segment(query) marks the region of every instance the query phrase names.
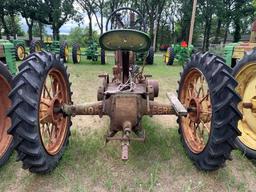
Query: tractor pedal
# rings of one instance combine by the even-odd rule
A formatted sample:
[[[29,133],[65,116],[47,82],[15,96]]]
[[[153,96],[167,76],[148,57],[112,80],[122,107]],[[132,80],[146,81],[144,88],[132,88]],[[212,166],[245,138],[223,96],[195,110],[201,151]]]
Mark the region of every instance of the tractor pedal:
[[[167,96],[169,100],[170,101],[173,108],[177,116],[187,116],[187,112],[188,113],[184,106],[181,103],[178,99],[176,95],[173,93],[169,93],[171,92],[167,93]]]

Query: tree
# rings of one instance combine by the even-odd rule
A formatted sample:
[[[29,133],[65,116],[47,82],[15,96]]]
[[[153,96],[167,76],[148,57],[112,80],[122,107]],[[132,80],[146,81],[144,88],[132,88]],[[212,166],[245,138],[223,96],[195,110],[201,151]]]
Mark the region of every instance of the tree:
[[[11,32],[8,27],[7,23],[5,19],[6,16],[10,16],[12,18],[12,22],[15,23],[15,15],[17,14],[18,6],[15,0],[2,0],[0,4],[0,20],[4,29],[5,33],[7,37],[7,39],[10,39]],[[12,35],[13,35],[15,39],[16,37],[17,32],[15,26],[13,26]]]
[[[49,25],[53,26],[52,27],[53,33],[53,37],[55,40],[59,40],[60,38],[59,34],[59,30],[63,24],[73,17],[76,13],[76,12],[73,5],[74,1],[75,0],[40,0],[39,5],[38,3],[39,8],[37,14],[36,13],[37,20],[41,23]]]

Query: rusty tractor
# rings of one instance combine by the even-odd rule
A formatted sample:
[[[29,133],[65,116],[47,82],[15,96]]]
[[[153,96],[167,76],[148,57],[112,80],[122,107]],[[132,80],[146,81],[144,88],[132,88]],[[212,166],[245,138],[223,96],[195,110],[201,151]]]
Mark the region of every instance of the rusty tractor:
[[[142,15],[136,10],[129,8],[120,8],[113,12],[107,20],[106,31],[100,38],[99,42],[102,49],[115,52],[115,62],[112,79],[108,74],[98,75],[103,81],[97,92],[97,102],[83,105],[72,103],[69,76],[67,70],[58,56],[43,51],[30,55],[19,67],[20,73],[14,78],[14,87],[10,95],[12,106],[8,114],[13,122],[8,132],[13,136],[18,158],[23,164],[23,168],[35,173],[46,173],[53,170],[62,156],[69,140],[71,123],[71,118],[80,115],[110,116],[110,126],[105,141],[121,141],[121,160],[127,160],[129,156],[129,146],[131,141],[144,141],[146,134],[141,122],[142,116],[169,115],[177,115],[182,142],[188,155],[198,168],[209,171],[219,169],[230,157],[230,153],[235,147],[233,142],[240,133],[236,126],[241,116],[237,106],[240,101],[238,94],[234,91],[237,83],[231,74],[232,70],[225,64],[223,59],[209,53],[200,53],[193,55],[184,67],[179,83],[178,96],[173,93],[166,93],[171,103],[163,103],[155,101],[159,92],[159,86],[157,81],[151,79],[151,75],[144,74],[144,66],[135,65],[134,53],[146,51],[151,47],[151,38],[145,33],[146,27]],[[116,14],[122,14],[126,24],[121,26],[117,23]],[[135,20],[129,20],[129,15],[134,14]],[[108,31],[110,25],[113,27]]]
[[[0,166],[2,166],[9,158],[12,152],[14,147],[13,142],[13,140],[12,136],[7,134],[8,129],[11,125],[11,119],[7,117],[7,111],[11,105],[11,101],[8,97],[9,92],[10,94],[11,88],[12,76],[8,69],[6,65],[0,61]]]

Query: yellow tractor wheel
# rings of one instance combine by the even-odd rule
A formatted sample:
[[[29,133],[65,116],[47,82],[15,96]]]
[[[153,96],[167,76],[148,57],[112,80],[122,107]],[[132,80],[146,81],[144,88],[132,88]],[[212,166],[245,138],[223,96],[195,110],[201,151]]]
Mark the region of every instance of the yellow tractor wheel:
[[[32,40],[30,44],[30,53],[38,52],[42,51],[42,46],[43,48],[42,42],[39,40]]]
[[[17,45],[16,48],[16,59],[17,61],[21,61],[25,59],[26,55],[25,48],[23,45]]]
[[[172,47],[168,47],[168,48],[165,55],[164,56],[164,61],[166,65],[173,65],[175,57],[174,49]]]
[[[65,41],[61,44],[60,49],[60,56],[66,64],[67,61],[68,63],[69,55],[69,50],[68,43]]]
[[[249,53],[245,54],[244,58],[240,60],[234,68],[233,73],[234,76],[238,82],[238,85],[236,89],[240,96],[241,96],[242,100],[239,104],[238,107],[240,111],[243,115],[243,119],[238,122],[238,128],[242,134],[236,140],[236,145],[247,157],[256,159],[256,50],[254,50]]]

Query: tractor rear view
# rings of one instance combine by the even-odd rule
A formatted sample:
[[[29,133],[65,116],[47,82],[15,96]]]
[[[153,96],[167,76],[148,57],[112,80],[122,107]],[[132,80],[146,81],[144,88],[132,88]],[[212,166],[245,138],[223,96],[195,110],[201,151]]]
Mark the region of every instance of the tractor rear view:
[[[120,158],[124,161],[128,159],[130,143],[137,141],[145,141],[146,132],[141,121],[143,116],[168,115],[174,115],[178,116],[179,131],[183,144],[188,155],[197,167],[203,170],[215,170],[223,166],[226,160],[230,158],[230,153],[234,148],[233,142],[240,133],[236,127],[241,115],[237,108],[240,98],[234,90],[237,84],[231,74],[232,70],[224,64],[224,60],[210,53],[199,53],[192,56],[181,73],[181,78],[178,85],[178,95],[171,93],[167,93],[170,102],[166,103],[156,101],[159,91],[159,85],[157,80],[153,80],[149,74],[144,74],[145,60],[141,67],[136,65],[135,54],[139,52],[146,52],[151,47],[151,39],[147,33],[144,18],[138,11],[130,8],[120,8],[113,12],[107,20],[106,31],[100,38],[99,42],[102,49],[115,52],[115,63],[112,77],[105,73],[99,76],[102,80],[102,84],[98,89],[96,102],[88,104],[72,104],[69,76],[66,68],[58,56],[45,52],[30,55],[19,67],[20,73],[15,77],[14,87],[10,95],[12,106],[8,114],[13,122],[9,132],[13,136],[19,160],[23,162],[23,168],[35,173],[46,173],[52,171],[57,165],[67,146],[70,134],[71,118],[80,115],[86,115],[109,116],[110,124],[106,137],[106,142],[119,141],[121,148]],[[130,19],[130,15],[134,15],[134,19]]]

